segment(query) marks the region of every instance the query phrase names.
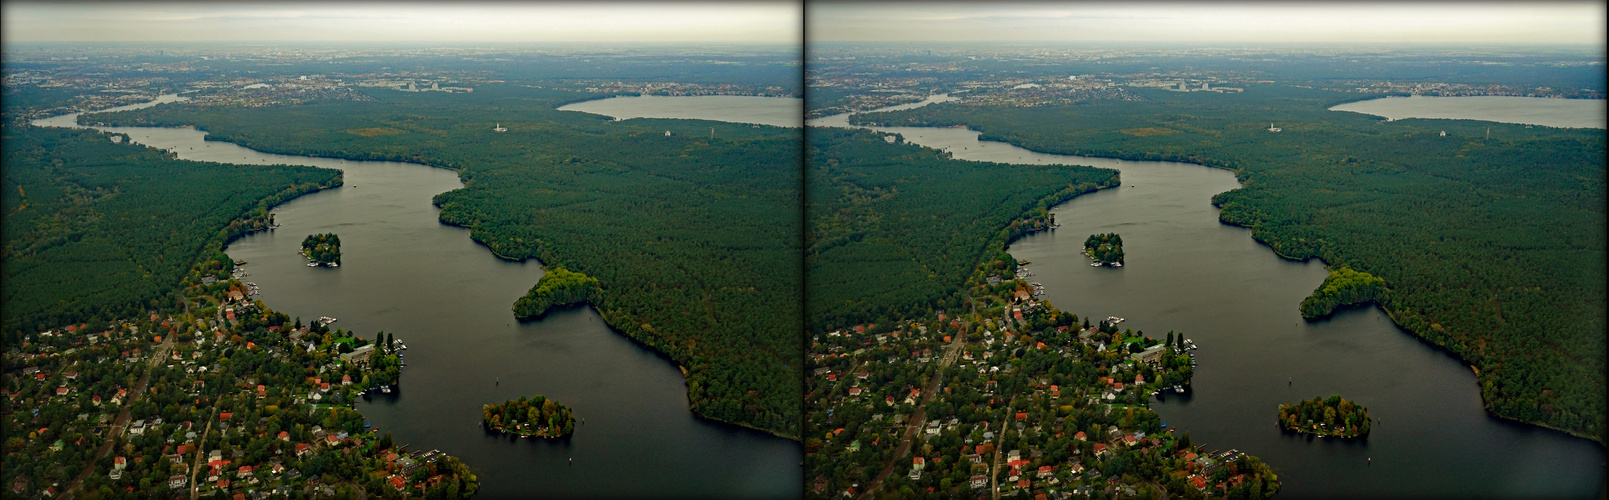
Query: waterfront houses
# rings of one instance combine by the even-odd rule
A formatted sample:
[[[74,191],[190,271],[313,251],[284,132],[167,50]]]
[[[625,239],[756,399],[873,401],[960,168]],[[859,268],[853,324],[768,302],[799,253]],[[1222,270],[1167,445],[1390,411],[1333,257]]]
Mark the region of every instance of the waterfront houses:
[[[215,498],[337,496],[360,491],[387,498],[428,494],[460,499],[478,489],[472,474],[458,459],[438,453],[412,452],[371,427],[352,404],[373,386],[396,383],[396,354],[350,332],[307,326],[239,293],[245,286],[221,272],[206,284],[198,274],[185,283],[185,308],[169,311],[152,311],[139,317],[60,326],[31,334],[6,349],[4,485],[18,498],[71,494],[139,497],[172,496]],[[363,360],[343,356],[356,344],[372,351]]]
[[[1189,436],[1165,427],[1148,403],[1161,387],[1188,386],[1192,375],[1192,355],[1175,334],[1160,340],[1104,322],[1094,325],[1023,292],[1032,286],[1022,280],[979,280],[969,286],[976,313],[934,312],[896,322],[843,326],[813,337],[806,401],[806,429],[832,429],[805,435],[807,497],[874,497],[897,491],[924,497],[980,494],[1027,498],[1059,498],[1100,494],[1154,496],[1159,488],[1169,495],[1194,498],[1231,492],[1259,499],[1278,490],[1277,478],[1255,456],[1211,454],[1191,444]]]

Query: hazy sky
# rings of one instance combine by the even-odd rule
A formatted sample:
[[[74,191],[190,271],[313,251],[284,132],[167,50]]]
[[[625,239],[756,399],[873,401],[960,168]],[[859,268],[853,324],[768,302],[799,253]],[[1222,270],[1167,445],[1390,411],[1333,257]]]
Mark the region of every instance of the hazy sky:
[[[668,42],[799,43],[802,11],[798,2],[652,3],[602,2],[598,3],[500,2],[478,4],[361,2],[355,3],[201,3],[5,2],[3,12],[4,41],[270,41],[275,42],[320,41],[386,42],[393,41],[460,42]]]
[[[1447,2],[1410,4],[1358,3],[1197,2],[1193,3],[1143,3],[1041,2],[1010,4],[893,2],[871,3],[812,1],[807,13],[807,35],[811,41],[920,41],[1125,42],[1262,43],[1347,42],[1378,43],[1523,43],[1604,45],[1605,36],[1605,4],[1600,2],[1542,3]]]

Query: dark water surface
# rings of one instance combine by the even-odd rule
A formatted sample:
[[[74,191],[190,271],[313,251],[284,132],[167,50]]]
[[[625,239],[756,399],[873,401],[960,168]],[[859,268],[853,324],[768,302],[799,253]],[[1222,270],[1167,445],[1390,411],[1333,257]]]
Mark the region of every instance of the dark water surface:
[[[1175,329],[1200,345],[1193,394],[1152,403],[1165,422],[1211,449],[1237,449],[1263,458],[1280,476],[1285,497],[1561,497],[1592,497],[1604,489],[1604,449],[1594,442],[1545,429],[1500,421],[1484,412],[1473,372],[1450,355],[1398,329],[1377,307],[1351,309],[1319,323],[1304,323],[1297,306],[1328,274],[1320,261],[1286,261],[1252,239],[1248,230],[1219,223],[1212,195],[1240,187],[1230,172],[1186,163],[1128,161],[1037,153],[999,142],[980,142],[976,131],[954,128],[889,127],[877,129],[925,146],[951,151],[959,159],[1022,164],[1078,164],[1121,170],[1123,186],[1081,196],[1052,209],[1061,229],[1020,239],[1008,249],[1047,287],[1046,298],[1060,309],[1091,317],[1119,316],[1128,320],[1120,325],[1160,338]],[[1368,408],[1378,421],[1366,441],[1309,440],[1282,433],[1275,425],[1277,405],[1337,393]],[[1081,246],[1091,233],[1118,232],[1124,238],[1125,268],[1090,268]],[[811,121],[812,125],[847,126],[843,115]]]
[[[802,494],[801,448],[797,442],[700,419],[689,411],[684,377],[672,363],[609,329],[591,307],[555,311],[536,322],[515,321],[510,308],[544,273],[539,263],[502,261],[471,240],[467,230],[441,224],[430,201],[435,194],[462,187],[455,172],[408,163],[350,161],[259,153],[233,144],[203,141],[204,132],[181,128],[107,127],[109,131],[129,134],[136,142],[177,152],[182,159],[246,164],[299,164],[344,170],[345,186],[293,199],[275,210],[279,230],[245,237],[228,247],[230,257],[247,261],[248,280],[262,286],[262,300],[272,308],[307,321],[325,315],[338,318],[337,326],[370,338],[383,329],[408,344],[400,393],[375,397],[358,406],[375,426],[415,450],[439,449],[463,459],[480,478],[482,498],[598,496],[797,497]],[[573,437],[562,441],[515,440],[486,434],[479,426],[482,404],[537,394],[547,395],[571,407],[579,420]],[[307,234],[337,232],[343,241],[341,268],[308,268],[296,249]],[[36,121],[41,125],[71,126],[72,116]]]

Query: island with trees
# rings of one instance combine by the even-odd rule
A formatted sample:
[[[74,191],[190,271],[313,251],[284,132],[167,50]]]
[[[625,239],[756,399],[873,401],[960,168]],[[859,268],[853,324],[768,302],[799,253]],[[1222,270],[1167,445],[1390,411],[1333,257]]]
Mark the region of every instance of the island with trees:
[[[1123,267],[1124,258],[1121,237],[1116,233],[1107,233],[1103,234],[1092,234],[1084,244],[1084,253],[1094,261],[1093,266]]]
[[[334,267],[339,267],[341,260],[340,241],[337,235],[333,233],[324,233],[307,236],[301,244],[301,254],[310,261],[309,267],[319,266]]]
[[[522,437],[560,438],[570,435],[574,429],[575,419],[569,408],[540,394],[531,398],[521,397],[517,400],[508,400],[500,404],[488,404],[483,407],[483,425],[489,431],[517,434]]]
[[[1337,395],[1333,395],[1326,399],[1318,397],[1293,404],[1280,404],[1279,409],[1279,426],[1284,430],[1324,437],[1355,438],[1366,437],[1370,430],[1370,420],[1367,409]]]
[[[1308,297],[1301,302],[1300,307],[1302,315],[1305,319],[1312,320],[1326,317],[1343,307],[1374,302],[1385,289],[1385,279],[1344,267],[1333,269],[1321,285]]]
[[[801,321],[800,129],[717,122],[645,119],[616,122],[605,116],[554,109],[564,104],[609,94],[496,83],[440,100],[446,94],[375,91],[363,100],[317,100],[291,106],[257,107],[210,106],[200,102],[170,103],[140,110],[97,114],[95,122],[201,127],[213,138],[269,152],[336,158],[405,161],[458,171],[466,185],[434,197],[441,222],[469,229],[469,236],[500,258],[516,261],[531,259],[580,271],[599,281],[600,291],[589,302],[612,329],[660,353],[687,370],[689,409],[701,416],[798,439],[802,341],[796,330]],[[484,131],[480,125],[509,120],[510,113],[525,117],[514,129],[543,129],[541,139]],[[395,124],[422,116],[433,117],[400,130]]]
[[[396,379],[392,355],[382,355],[356,334],[322,325],[308,325],[247,296],[248,286],[231,273],[241,264],[222,251],[229,242],[250,231],[272,207],[303,194],[341,185],[340,171],[287,165],[236,165],[180,160],[153,148],[110,140],[98,131],[19,126],[4,124],[5,199],[3,340],[8,406],[0,415],[0,433],[8,437],[0,480],[15,497],[138,498],[173,496],[177,481],[184,495],[224,498],[277,489],[284,495],[397,498],[404,490],[426,498],[466,498],[479,490],[475,474],[455,456],[397,446],[351,406],[370,385]],[[228,450],[228,467],[194,469],[216,450]],[[240,481],[207,480],[206,470]],[[424,465],[403,473],[408,462]]]
[[[530,319],[539,317],[554,307],[590,302],[594,302],[601,291],[598,279],[590,277],[582,273],[570,271],[563,267],[555,266],[548,269],[546,273],[526,295],[517,300],[513,307],[515,315],[521,319]]]
[[[1376,300],[1397,326],[1451,352],[1477,369],[1484,407],[1493,414],[1606,442],[1603,346],[1605,281],[1601,274],[1605,239],[1580,235],[1602,235],[1605,210],[1601,182],[1606,162],[1604,131],[1458,120],[1386,120],[1369,115],[1329,111],[1334,104],[1360,98],[1356,93],[1283,85],[1257,85],[1240,94],[1133,89],[1144,101],[1092,101],[1025,108],[941,103],[908,110],[853,115],[850,123],[874,122],[889,126],[965,126],[992,138],[1038,152],[1140,160],[1185,161],[1234,171],[1243,186],[1212,197],[1222,223],[1250,228],[1252,237],[1286,259],[1315,259],[1365,270],[1391,284]],[[1269,122],[1305,124],[1302,136],[1270,133]],[[1167,133],[1127,134],[1150,127]],[[1539,340],[1556,347],[1536,349]]]

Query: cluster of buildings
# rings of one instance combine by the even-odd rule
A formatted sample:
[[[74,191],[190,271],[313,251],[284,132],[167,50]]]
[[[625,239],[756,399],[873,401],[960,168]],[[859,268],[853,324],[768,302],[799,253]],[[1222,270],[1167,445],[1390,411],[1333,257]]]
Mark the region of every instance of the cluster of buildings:
[[[1069,498],[1095,495],[1150,496],[1158,487],[1177,495],[1257,488],[1270,493],[1278,486],[1259,460],[1241,461],[1239,454],[1209,454],[1172,432],[1148,406],[1154,395],[1187,388],[1195,362],[1182,336],[1158,340],[1102,321],[1092,325],[1037,299],[1025,281],[997,278],[974,286],[971,296],[979,312],[959,314],[935,311],[921,318],[831,330],[814,336],[807,375],[806,428],[829,431],[805,437],[808,496],[853,498],[869,492],[909,491],[929,495],[1020,495],[1024,498]]]
[[[335,495],[361,488],[371,496],[419,496],[436,487],[458,498],[476,489],[468,471],[457,459],[437,453],[410,453],[373,430],[353,404],[375,385],[396,383],[396,352],[328,327],[305,326],[248,298],[243,284],[220,274],[194,278],[188,285],[186,309],[115,321],[76,324],[27,335],[5,352],[4,394],[9,409],[2,422],[8,439],[0,481],[10,496],[25,498],[109,490],[144,497],[252,498]]]
[[[716,95],[733,96],[797,97],[797,92],[786,87],[722,83],[649,82],[608,80],[577,80],[575,86],[589,92],[600,93],[654,95],[663,96],[712,96]]]

